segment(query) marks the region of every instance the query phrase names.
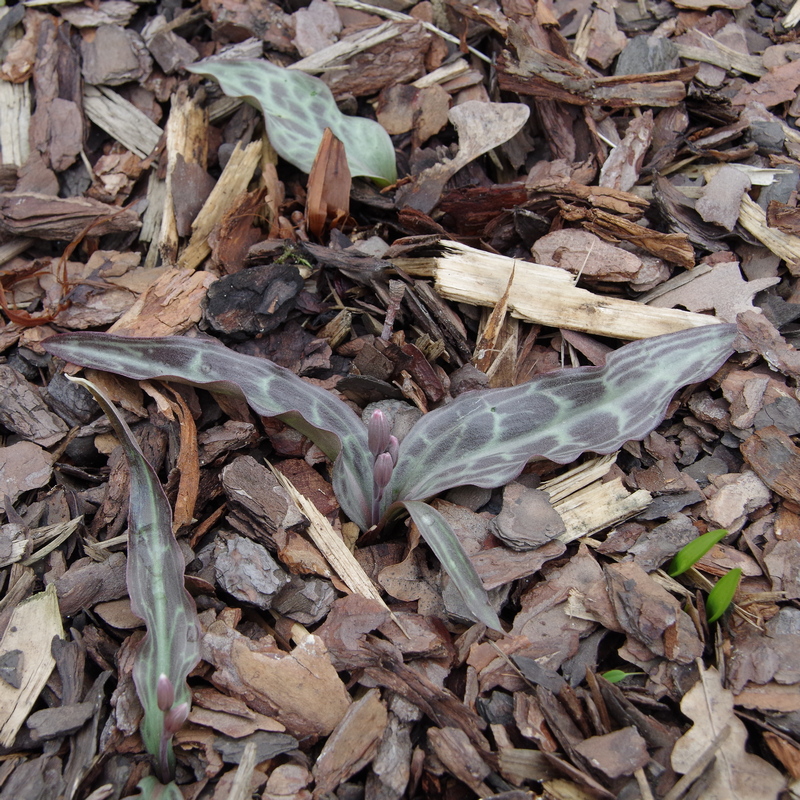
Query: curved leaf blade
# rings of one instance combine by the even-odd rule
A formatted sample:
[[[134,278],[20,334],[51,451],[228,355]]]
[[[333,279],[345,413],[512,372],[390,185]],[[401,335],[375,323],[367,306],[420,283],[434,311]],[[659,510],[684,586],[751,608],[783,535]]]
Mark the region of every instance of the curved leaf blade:
[[[184,579],[185,567],[183,555],[172,531],[172,514],[167,498],[157,477],[147,461],[130,429],[111,402],[98,387],[83,378],[71,378],[90,391],[109,419],[123,447],[130,469],[129,527],[126,580],[133,614],[145,621],[147,632],[137,651],[133,669],[134,682],[144,710],[142,737],[149,753],[159,762],[165,754],[172,763],[172,753],[163,749],[165,712],[159,708],[157,689],[160,675],[166,675],[175,691],[173,707],[183,704],[191,705],[191,695],[185,679],[200,660],[200,627],[194,601],[185,588]]]
[[[706,603],[707,619],[709,623],[717,621],[724,613],[732,602],[739,585],[742,575],[742,568],[734,568],[721,577],[714,586],[708,596]]]
[[[628,441],[643,438],[662,421],[671,398],[680,387],[709,378],[731,354],[736,325],[715,324],[633,342],[610,354],[605,367],[579,367],[540,375],[528,383],[513,387],[467,393],[445,406],[425,415],[403,441],[391,481],[384,494],[385,507],[398,499],[423,499],[458,485],[473,484],[483,487],[499,487],[516,477],[530,458],[538,455],[560,463],[569,463],[587,450],[603,454],[616,450]]]
[[[328,86],[319,79],[296,70],[284,69],[265,60],[238,60],[234,61],[211,61],[186,67],[189,71],[213,78],[228,96],[246,98],[260,108],[264,116],[270,142],[279,155],[303,171],[309,173],[326,127],[344,144],[351,175],[371,177],[383,185],[393,184],[397,178],[394,146],[386,130],[378,123],[367,118],[346,116],[340,111]]]
[[[47,339],[42,345],[47,351],[77,365],[118,373],[137,380],[168,379],[243,397],[258,414],[280,418],[315,442],[334,461],[333,486],[342,508],[363,531],[367,528],[372,506],[372,469],[365,426],[352,409],[325,390],[303,380],[290,371],[267,360],[236,353],[215,340],[199,340],[182,337],[140,338],[85,332],[64,334]]]
[[[414,501],[407,501],[400,503],[408,512],[426,542],[431,548],[445,570],[454,582],[471,613],[475,616],[476,620],[498,631],[503,632],[498,616],[491,606],[486,592],[477,573],[455,534],[443,516],[432,507],[422,502]]]
[[[716,529],[699,536],[680,549],[671,560],[667,573],[672,577],[676,577],[686,571],[702,558],[729,533],[726,529]]]

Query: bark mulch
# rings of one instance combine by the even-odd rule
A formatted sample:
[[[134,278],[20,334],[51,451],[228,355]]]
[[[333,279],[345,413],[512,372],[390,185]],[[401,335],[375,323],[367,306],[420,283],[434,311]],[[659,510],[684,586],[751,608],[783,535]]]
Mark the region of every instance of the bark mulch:
[[[503,621],[504,635],[473,623],[427,546],[406,522],[361,540],[338,508],[325,455],[290,427],[209,392],[93,374],[125,415],[176,508],[179,537],[203,630],[202,660],[190,677],[193,710],[175,739],[177,782],[184,800],[470,798],[696,798],[754,800],[800,796],[800,355],[800,255],[799,4],[734,0],[437,0],[323,1],[37,1],[0,7],[0,497],[0,800],[127,798],[152,770],[138,730],[142,713],[130,675],[143,625],[131,612],[125,577],[129,478],[122,450],[93,400],[40,345],[57,331],[102,330],[137,336],[214,336],[240,352],[270,359],[337,394],[358,410],[379,402],[400,436],[417,418],[467,390],[514,385],[561,366],[598,363],[625,342],[695,325],[708,315],[739,325],[738,351],[713,379],[678,393],[658,430],[614,454],[563,465],[535,460],[517,480],[495,491],[464,486],[434,500],[473,558]],[[377,119],[393,137],[400,179],[388,189],[340,174],[341,152],[328,140],[309,178],[274,153],[258,112],[184,67],[220,53],[309,70],[323,77],[344,113]],[[264,464],[269,461],[332,522],[387,605],[348,590],[307,535],[309,522]],[[691,570],[674,579],[665,571],[675,553],[701,533],[722,528],[728,532]],[[735,568],[743,574],[732,606],[717,623],[708,623],[705,602],[714,583]]]

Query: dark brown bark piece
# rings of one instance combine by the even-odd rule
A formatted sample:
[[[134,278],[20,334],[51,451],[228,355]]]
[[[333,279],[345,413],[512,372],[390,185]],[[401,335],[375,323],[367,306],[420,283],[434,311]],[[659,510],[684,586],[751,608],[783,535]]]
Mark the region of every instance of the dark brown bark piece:
[[[684,664],[689,664],[702,654],[703,646],[688,615],[682,610],[680,602],[659,585],[635,563],[610,564],[605,567],[610,592],[619,623],[628,634],[643,644],[654,653]]]
[[[216,183],[200,163],[186,160],[182,153],[178,153],[172,176],[172,190],[176,229],[179,236],[186,237],[191,236],[191,226],[198,213],[203,206]]]
[[[29,716],[26,723],[34,740],[42,741],[72,734],[79,730],[83,725],[94,714],[94,702],[83,702],[52,708],[45,709],[35,712]]]
[[[275,468],[289,479],[296,489],[313,503],[325,517],[339,510],[339,505],[334,495],[332,486],[311,466],[306,461],[299,459],[291,459],[279,462]]]
[[[114,553],[104,562],[94,562],[87,558],[76,561],[56,583],[60,611],[65,616],[71,616],[84,609],[90,609],[97,603],[120,598],[127,595],[126,570],[126,559],[124,553]]]
[[[630,775],[647,764],[650,758],[645,741],[634,727],[627,727],[608,734],[590,737],[577,745],[576,749],[589,763],[593,767],[612,779]]]
[[[93,34],[82,41],[83,75],[88,84],[116,86],[130,81],[145,79],[152,71],[152,59],[140,35],[133,30],[115,25],[100,25]]]
[[[549,542],[565,532],[566,528],[564,521],[551,505],[549,495],[541,490],[531,489],[517,482],[512,482],[503,489],[503,506],[501,512],[492,521],[492,533],[513,550],[533,550]]]
[[[348,59],[348,70],[332,70],[324,73],[322,77],[336,96],[351,94],[357,97],[372,95],[381,90],[387,83],[387,75],[391,75],[391,82],[409,83],[420,77],[424,71],[424,56],[431,40],[431,34],[416,21],[397,23],[399,34],[390,39],[367,50],[356,54]]]
[[[63,439],[68,430],[67,425],[61,419],[46,408],[37,387],[29,382],[18,372],[7,364],[0,364],[0,423],[21,436],[46,448],[51,446]]]
[[[222,484],[228,500],[229,513],[227,522],[244,535],[275,550],[274,534],[280,528],[300,530],[307,526],[307,522],[270,471],[249,456],[239,456],[222,471]]]
[[[316,783],[315,796],[324,796],[335,789],[344,781],[370,763],[374,757],[388,721],[388,713],[380,698],[380,692],[376,689],[372,689],[350,707],[327,741],[312,770]]]
[[[446,727],[444,728],[431,728],[428,732],[428,741],[433,751],[446,768],[456,777],[481,796],[486,797],[490,791],[484,781],[491,773],[491,769],[464,732],[458,728]]]
[[[781,496],[800,503],[800,450],[788,435],[775,426],[771,425],[759,430],[741,444],[741,452],[747,462],[769,488]]]
[[[32,193],[0,194],[0,232],[21,236],[31,236],[48,240],[71,240],[79,235],[88,224],[97,222],[91,232],[94,237],[110,233],[131,231],[140,228],[140,223],[137,214],[131,209],[122,210],[87,198],[75,197],[66,199]]]

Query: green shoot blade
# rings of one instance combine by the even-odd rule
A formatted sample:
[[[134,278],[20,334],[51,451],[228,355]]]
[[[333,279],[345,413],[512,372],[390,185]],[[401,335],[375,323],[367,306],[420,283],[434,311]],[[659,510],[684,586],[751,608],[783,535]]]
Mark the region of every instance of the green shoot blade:
[[[742,573],[742,568],[736,568],[731,570],[719,579],[709,594],[706,603],[707,619],[709,623],[717,621],[724,613],[730,605],[738,588]]]
[[[727,529],[717,529],[703,534],[690,542],[678,551],[671,561],[667,571],[670,576],[674,577],[683,573],[694,565],[728,534]]]

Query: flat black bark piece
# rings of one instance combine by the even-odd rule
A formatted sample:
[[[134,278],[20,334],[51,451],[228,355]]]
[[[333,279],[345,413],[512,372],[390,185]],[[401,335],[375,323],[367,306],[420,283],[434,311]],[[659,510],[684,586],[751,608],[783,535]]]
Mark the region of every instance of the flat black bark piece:
[[[250,268],[218,280],[209,288],[207,305],[204,316],[205,320],[213,329],[238,340],[272,331],[285,321],[290,311],[294,309],[297,296],[303,288],[303,280],[297,268],[287,264],[273,264]]]

